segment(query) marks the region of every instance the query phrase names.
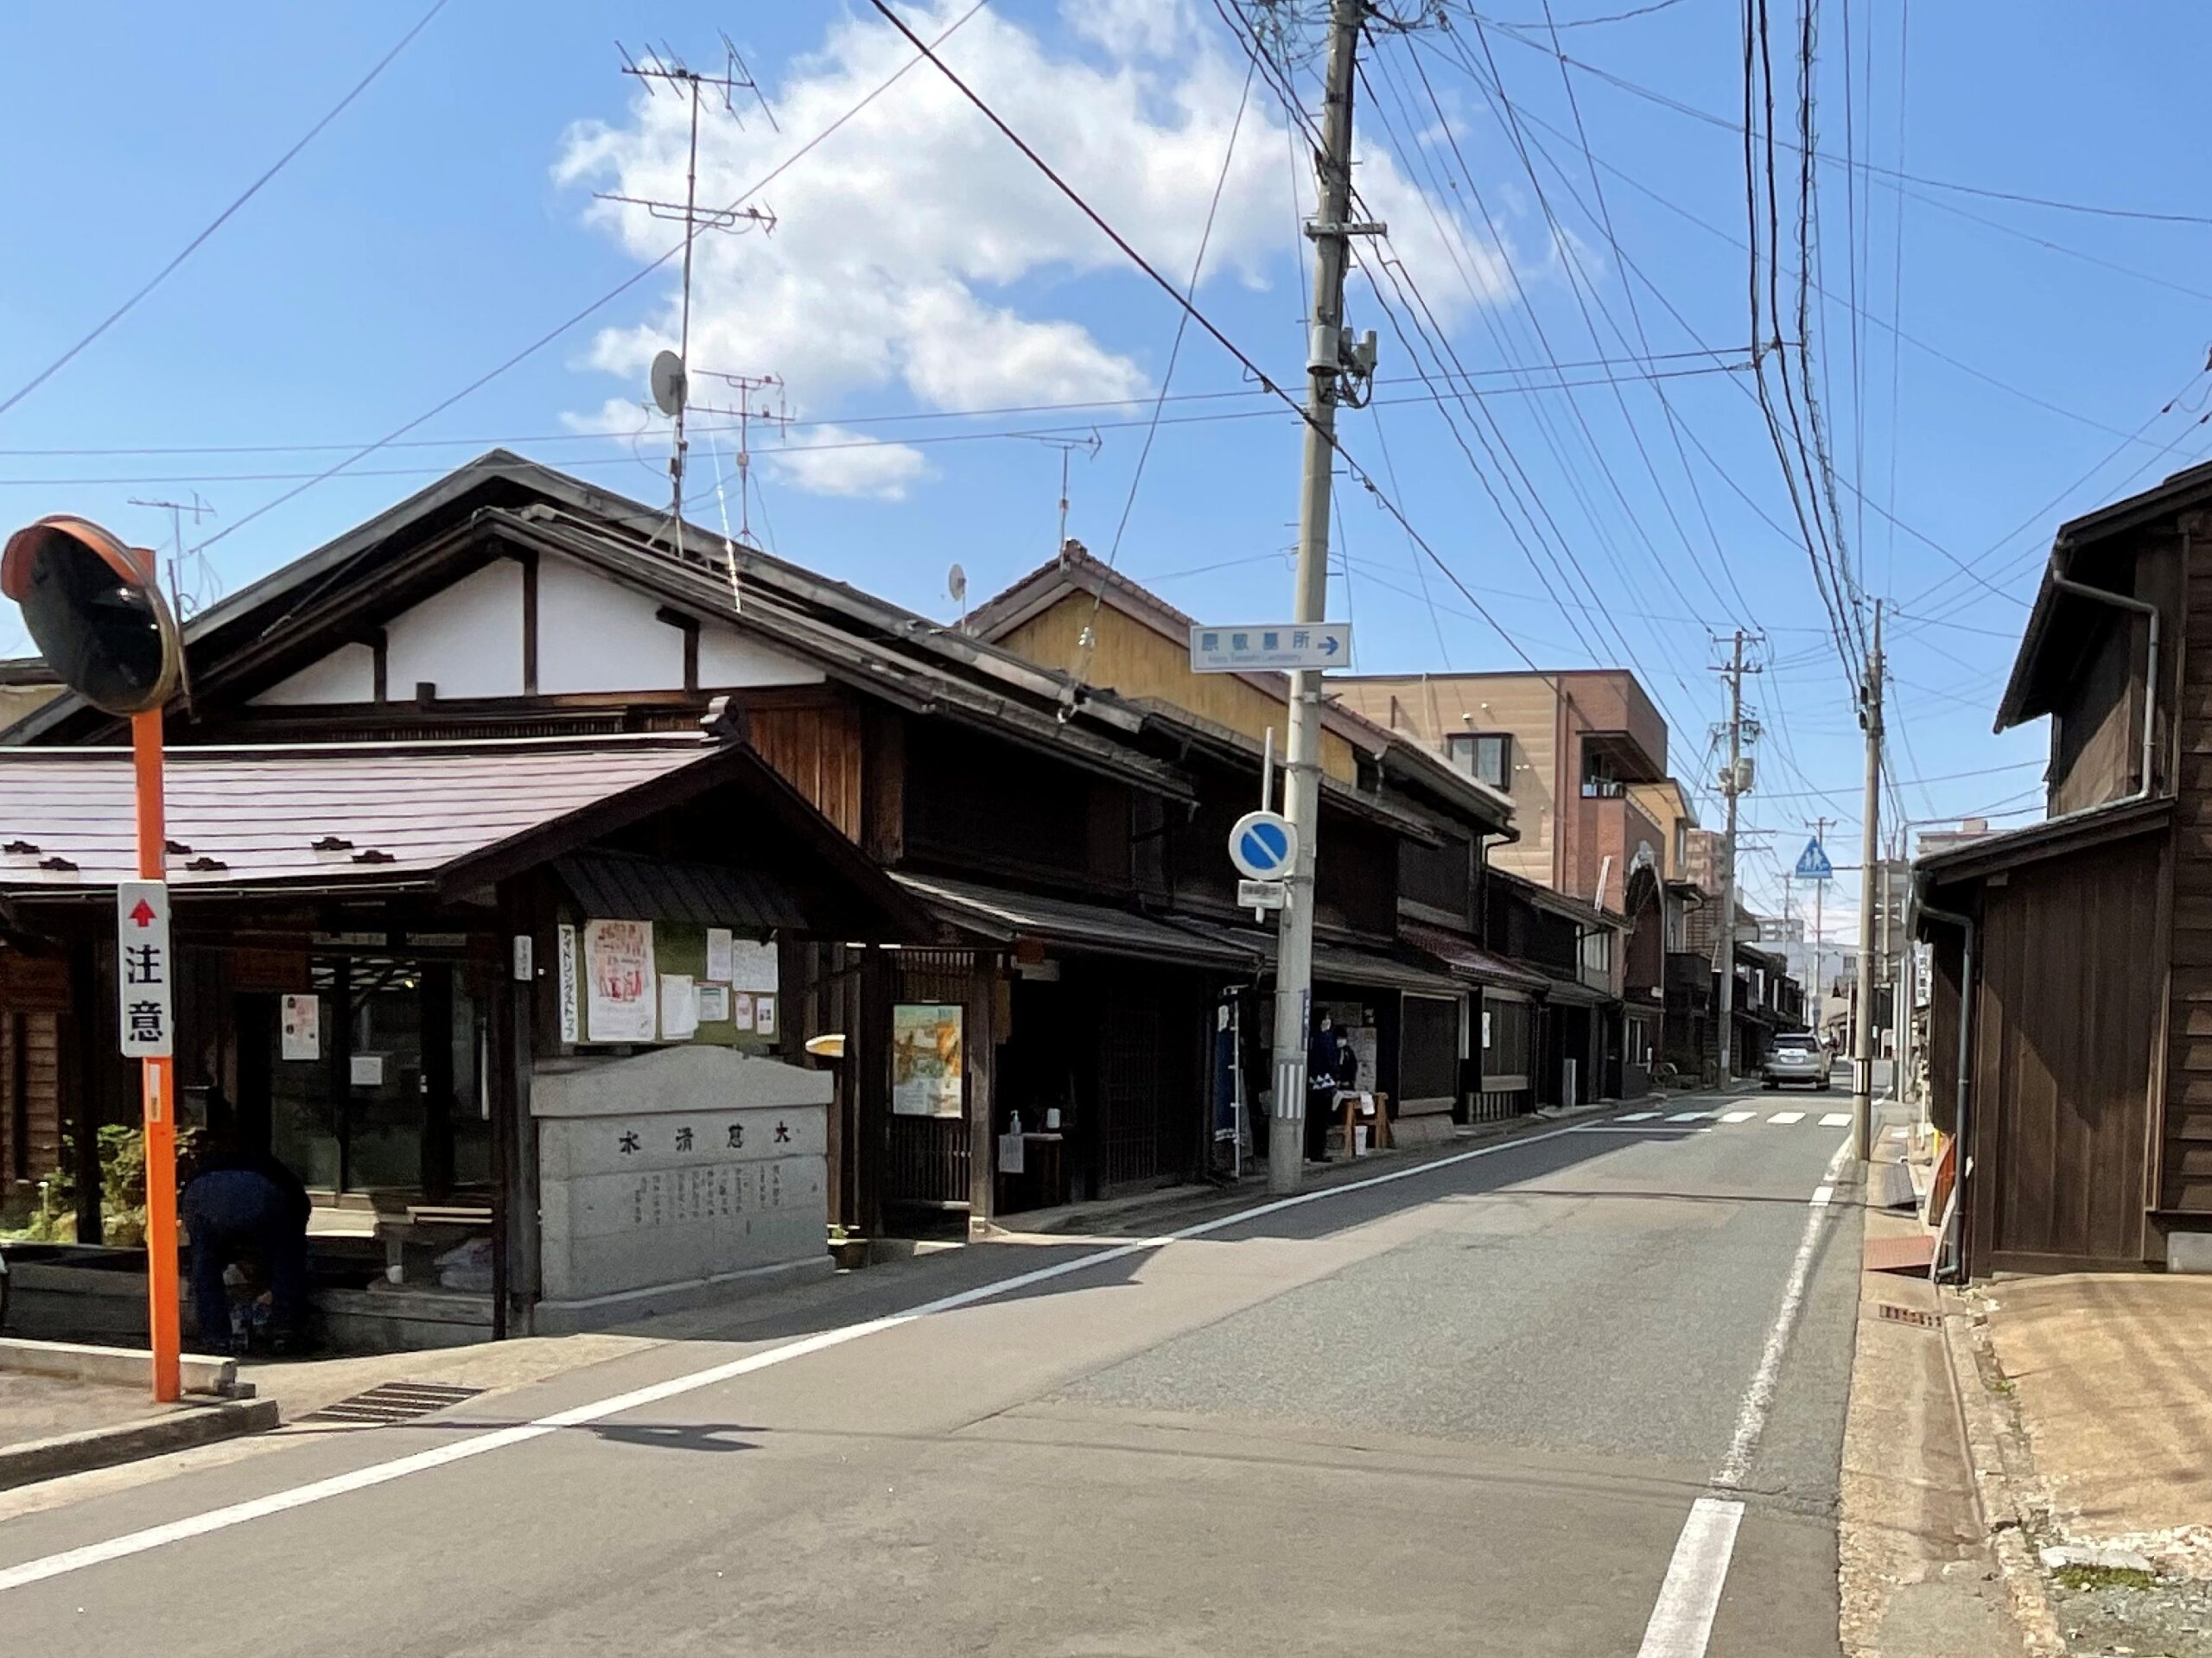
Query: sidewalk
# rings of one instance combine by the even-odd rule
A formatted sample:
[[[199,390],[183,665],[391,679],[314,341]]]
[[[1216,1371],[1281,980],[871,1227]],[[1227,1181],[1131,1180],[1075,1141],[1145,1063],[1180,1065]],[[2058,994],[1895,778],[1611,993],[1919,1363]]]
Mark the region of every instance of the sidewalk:
[[[1970,1293],[1980,1374],[1967,1383],[1983,1389],[1999,1422],[2006,1483],[2045,1575],[2052,1610],[2076,1654],[2172,1654],[2177,1658],[2212,1658],[2212,1279],[2183,1274],[2082,1274],[2004,1280]]]

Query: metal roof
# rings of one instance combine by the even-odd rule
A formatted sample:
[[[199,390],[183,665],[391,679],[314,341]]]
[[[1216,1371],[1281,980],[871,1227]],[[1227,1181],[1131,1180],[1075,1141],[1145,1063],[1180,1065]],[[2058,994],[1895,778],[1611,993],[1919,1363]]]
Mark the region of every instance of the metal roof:
[[[1014,892],[967,881],[893,872],[893,879],[959,929],[1003,942],[1027,937],[1085,952],[1220,966],[1248,971],[1256,965],[1255,954],[1223,936],[1211,937],[1166,922],[1103,905]]]
[[[786,885],[765,873],[721,866],[664,861],[632,854],[595,850],[555,859],[555,869],[588,916],[727,927],[765,934],[779,928],[801,929],[806,924],[804,912]]]
[[[214,746],[171,749],[165,789],[169,883],[176,889],[425,884],[441,870],[574,813],[729,752],[697,736],[314,745],[285,749]],[[0,890],[33,897],[103,889],[136,875],[132,756],[128,750],[0,748]]]
[[[1548,988],[1554,981],[1446,930],[1411,921],[1401,921],[1400,932],[1409,943],[1444,962],[1455,973],[1479,983],[1503,988],[1529,990]]]

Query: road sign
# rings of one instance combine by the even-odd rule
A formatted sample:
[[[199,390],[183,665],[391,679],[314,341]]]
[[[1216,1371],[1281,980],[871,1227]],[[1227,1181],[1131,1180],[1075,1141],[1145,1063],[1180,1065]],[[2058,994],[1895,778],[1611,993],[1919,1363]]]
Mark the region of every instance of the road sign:
[[[1237,887],[1237,901],[1240,907],[1261,911],[1280,911],[1286,906],[1287,886],[1283,881],[1244,880],[1239,881]]]
[[[1349,665],[1351,629],[1350,623],[1272,624],[1224,626],[1193,623],[1189,632],[1191,664],[1193,672],[1235,672],[1260,670],[1323,670]]]
[[[1294,825],[1281,814],[1265,810],[1249,812],[1236,822],[1228,838],[1230,861],[1242,873],[1254,881],[1278,881],[1289,873],[1298,855],[1298,835]]]
[[[1795,877],[1800,880],[1826,881],[1834,879],[1834,868],[1818,838],[1810,839],[1796,862],[1794,872]]]
[[[168,1058],[173,1054],[173,979],[168,893],[164,882],[140,880],[118,882],[117,918],[119,1005],[119,1047],[125,1058]]]

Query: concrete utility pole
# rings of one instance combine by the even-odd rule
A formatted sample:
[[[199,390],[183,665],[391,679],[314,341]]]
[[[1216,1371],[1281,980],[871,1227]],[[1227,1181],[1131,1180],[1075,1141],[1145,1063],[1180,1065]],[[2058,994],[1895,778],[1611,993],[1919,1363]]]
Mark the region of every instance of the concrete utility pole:
[[[1826,1039],[1822,1028],[1825,1022],[1825,1002],[1827,993],[1822,937],[1826,880],[1815,880],[1815,910],[1813,929],[1813,971],[1811,1027]],[[1829,820],[1821,815],[1815,820],[1815,841],[1825,848],[1825,829]]]
[[[1874,878],[1878,862],[1879,787],[1883,737],[1882,600],[1876,600],[1872,644],[1867,658],[1861,715],[1866,738],[1862,833],[1861,893],[1854,1036],[1853,1154],[1863,1162],[1870,1155],[1873,1066],[1873,999],[1877,889]]]
[[[1300,530],[1294,594],[1294,622],[1308,625],[1325,619],[1335,417],[1351,344],[1342,323],[1349,235],[1360,227],[1349,224],[1354,59],[1367,0],[1332,0],[1322,151],[1317,156],[1317,217],[1306,228],[1315,247]],[[1320,776],[1321,673],[1303,669],[1291,674],[1285,793],[1287,813],[1297,829],[1297,849],[1280,923],[1274,1047],[1274,1097],[1268,1161],[1268,1190],[1280,1194],[1298,1190],[1302,1171],[1310,1030],[1313,899]]]
[[[1745,635],[1739,628],[1734,635],[1732,664],[1722,670],[1730,689],[1729,761],[1721,780],[1726,801],[1726,868],[1722,901],[1718,1053],[1719,1085],[1726,1088],[1732,1081],[1736,930],[1738,798],[1742,777],[1742,684]]]

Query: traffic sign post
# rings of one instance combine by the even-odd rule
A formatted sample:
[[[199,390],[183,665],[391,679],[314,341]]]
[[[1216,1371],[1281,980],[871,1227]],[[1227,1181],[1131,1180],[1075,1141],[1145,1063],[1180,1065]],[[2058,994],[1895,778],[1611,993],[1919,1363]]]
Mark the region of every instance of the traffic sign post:
[[[1299,838],[1295,826],[1284,815],[1267,809],[1246,813],[1233,824],[1229,838],[1230,859],[1241,873],[1255,883],[1281,881],[1296,863]]]
[[[1834,878],[1833,866],[1819,839],[1815,837],[1808,842],[1795,866],[1794,875],[1797,880],[1826,882]]]
[[[138,882],[118,883],[119,1037],[124,1053],[142,1061],[151,1389],[157,1402],[181,1398],[181,1321],[175,1172],[173,969],[166,886],[162,710],[180,677],[182,652],[174,618],[158,588],[153,557],[88,520],[58,514],[15,532],[0,555],[0,590],[19,605],[34,642],[65,685],[105,712],[131,719]]]

